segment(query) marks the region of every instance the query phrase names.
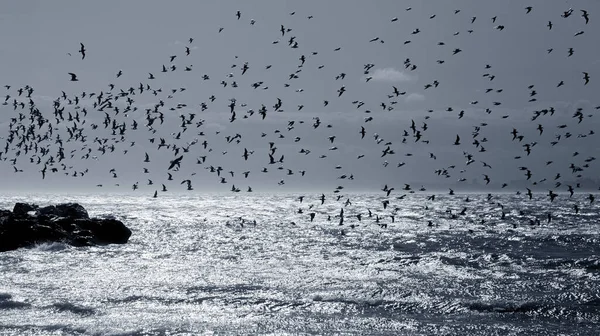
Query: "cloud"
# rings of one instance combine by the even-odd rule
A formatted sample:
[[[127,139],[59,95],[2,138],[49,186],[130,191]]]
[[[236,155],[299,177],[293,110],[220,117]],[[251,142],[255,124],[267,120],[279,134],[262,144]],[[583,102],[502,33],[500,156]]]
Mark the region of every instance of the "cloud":
[[[403,82],[410,81],[414,79],[414,77],[401,71],[399,71],[393,68],[385,68],[381,69],[376,69],[372,76],[375,81],[399,82]]]
[[[425,96],[421,94],[417,93],[410,93],[412,94],[408,94],[405,99],[406,102],[416,102],[425,100]]]

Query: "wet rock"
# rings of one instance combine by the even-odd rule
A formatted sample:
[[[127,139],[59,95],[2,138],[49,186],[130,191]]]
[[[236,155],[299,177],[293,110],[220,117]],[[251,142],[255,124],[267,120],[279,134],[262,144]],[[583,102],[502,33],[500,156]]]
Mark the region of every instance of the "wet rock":
[[[89,219],[89,216],[85,208],[77,203],[68,203],[56,205],[57,215],[61,217],[66,217],[76,219]]]
[[[48,216],[52,215],[57,216],[58,214],[58,210],[57,212],[56,206],[52,205],[44,207],[38,209],[37,212],[38,215],[48,215]]]
[[[87,246],[111,244],[125,244],[131,236],[131,230],[120,221],[114,218],[90,218],[85,208],[77,203],[60,204],[39,208],[36,204],[16,203],[12,212],[7,210],[0,210],[0,252],[12,250],[24,247],[29,247],[40,243],[61,242],[75,246]]]
[[[16,203],[14,207],[13,208],[13,214],[17,216],[24,216],[28,215],[28,212],[32,211],[36,211],[38,207],[37,205],[26,203]]]

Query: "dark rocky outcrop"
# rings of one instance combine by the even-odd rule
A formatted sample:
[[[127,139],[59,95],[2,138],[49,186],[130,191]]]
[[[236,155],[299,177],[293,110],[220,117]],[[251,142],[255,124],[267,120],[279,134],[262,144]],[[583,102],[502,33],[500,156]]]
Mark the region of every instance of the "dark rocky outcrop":
[[[12,212],[8,210],[0,210],[0,252],[31,246],[42,243],[55,242],[61,242],[75,246],[86,246],[110,244],[125,244],[131,235],[131,231],[120,221],[113,218],[90,218],[84,207],[76,203],[70,203],[47,206],[41,208],[34,204],[16,203]]]

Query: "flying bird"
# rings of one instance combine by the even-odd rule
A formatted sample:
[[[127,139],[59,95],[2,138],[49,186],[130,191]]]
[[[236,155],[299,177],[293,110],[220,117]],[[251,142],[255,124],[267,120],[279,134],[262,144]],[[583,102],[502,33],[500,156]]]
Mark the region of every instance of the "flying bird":
[[[175,159],[170,161],[170,164],[167,170],[170,170],[176,167],[179,169],[180,167],[181,162],[183,158],[183,155]]]
[[[585,20],[585,24],[588,24],[589,20],[589,15],[587,11],[585,10],[580,10],[582,13],[581,17],[582,16]]]
[[[85,58],[86,54],[86,50],[83,44],[84,43],[80,43],[80,48],[79,53],[81,53],[82,57],[82,61]]]
[[[584,76],[583,78],[585,82],[584,85],[587,85],[589,82],[590,78],[588,73],[587,72],[583,72]]]

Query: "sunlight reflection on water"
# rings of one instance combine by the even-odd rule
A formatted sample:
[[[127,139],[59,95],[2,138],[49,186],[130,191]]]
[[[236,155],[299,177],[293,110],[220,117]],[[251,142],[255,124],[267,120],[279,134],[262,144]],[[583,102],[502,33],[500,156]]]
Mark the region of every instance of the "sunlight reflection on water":
[[[544,218],[550,206],[541,199],[527,204],[508,194],[488,203],[483,196],[473,196],[468,206],[459,198],[439,197],[432,203],[417,195],[394,201],[384,211],[378,195],[352,195],[352,205],[345,208],[346,221],[339,227],[337,217],[345,199],[334,203],[332,195],[322,207],[316,196],[298,203],[296,195],[256,195],[243,197],[226,195],[198,196],[161,195],[157,200],[135,195],[84,195],[68,197],[37,195],[0,198],[0,208],[9,208],[20,199],[43,205],[63,201],[78,201],[94,216],[113,213],[134,231],[129,244],[76,248],[56,243],[1,254],[0,259],[0,333],[39,334],[107,334],[160,335],[179,332],[193,334],[201,331],[267,333],[286,331],[294,333],[410,334],[416,330],[421,334],[458,333],[469,331],[487,333],[500,327],[515,333],[524,328],[531,330],[527,317],[537,318],[536,330],[545,334],[561,323],[571,324],[575,321],[583,334],[600,321],[597,307],[600,301],[598,205],[583,207],[581,217],[569,216],[572,199],[553,204],[552,212],[561,214],[551,223],[531,227],[528,218]],[[375,224],[377,214],[388,225],[385,229]],[[500,201],[509,215],[501,221]],[[469,207],[465,215],[451,220],[465,206]],[[318,213],[310,223],[309,212]]]

